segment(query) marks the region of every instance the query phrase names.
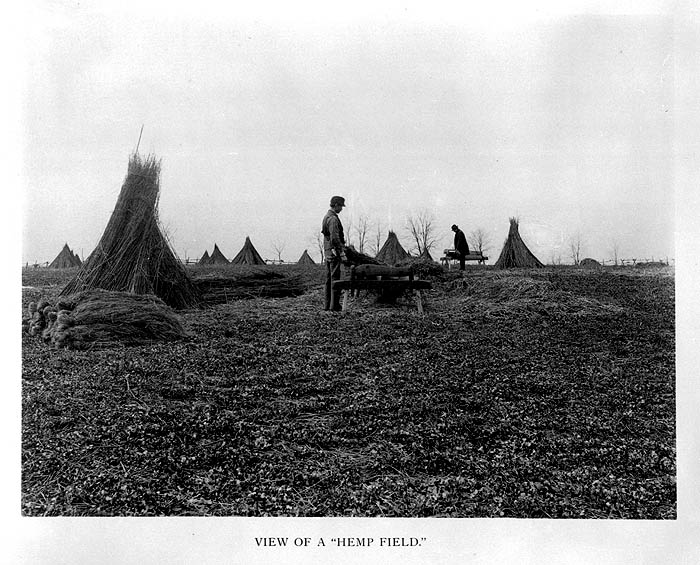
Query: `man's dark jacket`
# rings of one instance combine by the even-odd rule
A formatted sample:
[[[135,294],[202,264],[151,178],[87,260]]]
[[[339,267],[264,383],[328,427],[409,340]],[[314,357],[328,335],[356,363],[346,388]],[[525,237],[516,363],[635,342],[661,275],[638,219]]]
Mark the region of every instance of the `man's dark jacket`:
[[[468,255],[470,251],[467,240],[464,233],[461,229],[457,229],[455,233],[454,240],[454,247],[456,251],[462,255]]]
[[[321,231],[324,237],[324,253],[326,261],[330,261],[333,257],[339,257],[343,251],[345,244],[344,232],[342,224],[337,213],[331,209],[327,213],[323,219]]]

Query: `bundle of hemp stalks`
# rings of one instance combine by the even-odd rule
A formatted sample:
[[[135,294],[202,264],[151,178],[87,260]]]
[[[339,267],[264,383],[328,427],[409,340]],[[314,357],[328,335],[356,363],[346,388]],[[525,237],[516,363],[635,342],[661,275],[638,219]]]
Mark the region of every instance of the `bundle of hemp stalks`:
[[[542,268],[544,266],[530,250],[521,238],[519,231],[519,221],[515,218],[510,218],[510,226],[508,235],[498,259],[493,267],[498,269],[515,268]]]
[[[100,289],[158,296],[167,304],[175,308],[190,308],[198,306],[199,296],[182,263],[176,256],[160,226],[157,210],[160,187],[160,161],[153,156],[142,158],[136,152],[129,159],[127,176],[124,181],[113,213],[97,246],[76,275],[60,293],[64,296],[91,289]]]
[[[156,296],[93,289],[59,299],[54,306],[45,300],[30,303],[28,307],[29,318],[24,321],[29,335],[40,335],[44,341],[58,348],[81,349],[101,348],[117,345],[141,345],[181,339],[186,337],[186,333],[174,311]]]
[[[345,252],[347,259],[345,264],[354,265],[370,264],[379,265],[384,263],[370,256],[365,254],[358,251],[351,245],[345,248]]]

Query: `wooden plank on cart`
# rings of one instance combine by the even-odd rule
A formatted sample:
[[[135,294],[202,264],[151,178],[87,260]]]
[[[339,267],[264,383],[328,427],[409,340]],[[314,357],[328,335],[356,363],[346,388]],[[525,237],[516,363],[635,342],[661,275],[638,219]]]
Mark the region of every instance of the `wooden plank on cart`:
[[[439,259],[443,265],[448,265],[452,262],[459,261],[460,258],[458,253],[452,249],[445,249],[444,251],[445,255]],[[483,253],[477,251],[473,251],[466,255],[465,256],[465,261],[476,261],[481,264],[488,260],[488,256],[483,255]]]
[[[332,282],[334,290],[365,289],[371,290],[394,289],[398,290],[403,289],[407,290],[412,289],[432,289],[431,281],[419,280],[376,280],[372,279],[366,280],[361,280],[355,279],[354,281],[348,280],[340,280]]]
[[[360,265],[354,268],[354,274],[356,278],[390,277],[413,277],[413,269],[410,267],[396,267],[380,265]]]

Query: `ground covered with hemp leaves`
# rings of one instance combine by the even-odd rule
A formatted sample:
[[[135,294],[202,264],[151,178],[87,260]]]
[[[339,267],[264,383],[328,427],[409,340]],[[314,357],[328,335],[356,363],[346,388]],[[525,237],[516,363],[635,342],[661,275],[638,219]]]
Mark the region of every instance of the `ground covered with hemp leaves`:
[[[605,269],[590,271],[572,268],[502,271],[473,267],[463,276],[453,270],[434,278],[423,317],[408,296],[395,305],[377,304],[370,294],[354,299],[346,316],[322,312],[321,268],[308,277],[308,289],[301,297],[241,299],[203,309],[179,311],[189,337],[176,343],[84,351],[53,349],[37,338],[22,336],[22,512],[32,516],[158,516],[162,515],[472,517],[675,519],[676,515],[674,276],[671,269]],[[42,296],[55,296],[71,275],[24,271],[23,305]]]

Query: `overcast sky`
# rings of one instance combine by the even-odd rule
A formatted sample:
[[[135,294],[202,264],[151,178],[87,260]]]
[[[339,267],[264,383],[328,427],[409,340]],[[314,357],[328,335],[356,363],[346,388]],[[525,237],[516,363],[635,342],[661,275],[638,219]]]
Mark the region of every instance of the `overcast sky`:
[[[491,263],[499,255],[512,215],[519,218],[522,237],[542,262],[569,261],[568,240],[580,233],[583,257],[610,260],[614,241],[622,258],[674,258],[673,142],[674,76],[673,22],[664,12],[615,14],[579,10],[427,13],[397,9],[351,14],[220,12],[106,8],[102,3],[46,2],[32,12],[32,33],[27,35],[24,101],[24,185],[23,262],[52,261],[65,242],[85,257],[94,249],[111,215],[142,125],[141,153],[153,152],[162,159],[160,218],[178,255],[196,259],[216,243],[230,260],[249,236],[263,258],[276,258],[274,243],[283,244],[282,259],[295,262],[305,249],[318,261],[315,239],[332,194],[344,195],[348,206],[340,216],[347,228],[364,215],[383,230],[394,229],[407,249],[406,216],[424,211],[434,215],[438,238],[437,255],[451,244],[450,224],[458,223],[467,234],[479,227],[489,234]]]

